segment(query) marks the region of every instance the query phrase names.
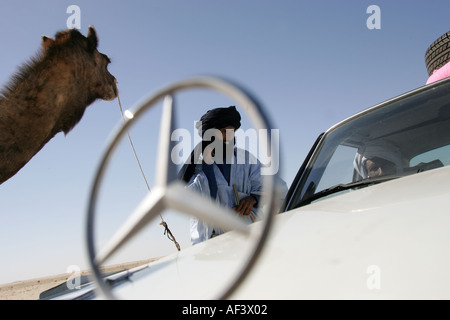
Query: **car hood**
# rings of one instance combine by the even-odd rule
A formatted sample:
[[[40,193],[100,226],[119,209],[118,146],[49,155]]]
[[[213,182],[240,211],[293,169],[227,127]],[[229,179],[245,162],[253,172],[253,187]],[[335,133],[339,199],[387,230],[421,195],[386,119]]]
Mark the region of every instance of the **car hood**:
[[[390,181],[354,191],[347,192],[283,214],[283,218],[277,219],[277,225],[263,257],[249,278],[254,288],[243,286],[237,297],[247,296],[255,291],[258,297],[269,297],[266,292],[256,288],[256,281],[266,275],[265,284],[279,292],[270,296],[282,298],[340,299],[344,298],[419,299],[450,298],[450,276],[448,272],[450,265],[450,254],[448,250],[450,243],[450,208],[448,202],[450,191],[450,168],[446,167]],[[272,281],[268,274],[272,274],[276,281]],[[276,266],[276,261],[284,261]]]
[[[450,299],[450,250],[450,210],[448,204],[450,189],[450,167],[445,167],[397,179],[360,189],[342,193],[300,208],[276,215],[273,228],[261,256],[245,281],[230,298],[234,299]],[[252,247],[249,243],[249,239],[234,232],[229,232],[142,267],[127,272],[125,281],[116,287],[114,292],[118,298],[131,299],[204,299],[215,298],[235,278]],[[255,223],[251,227],[256,230],[261,223]]]

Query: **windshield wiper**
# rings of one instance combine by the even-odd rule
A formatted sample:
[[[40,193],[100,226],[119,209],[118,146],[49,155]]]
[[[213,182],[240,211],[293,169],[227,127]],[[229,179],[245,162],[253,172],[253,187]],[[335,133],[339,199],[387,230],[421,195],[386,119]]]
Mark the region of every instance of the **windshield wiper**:
[[[327,196],[332,194],[351,189],[356,189],[367,186],[387,181],[398,178],[398,175],[391,175],[387,176],[366,179],[346,184],[339,184],[323,190],[303,200],[295,207],[299,207],[310,203],[316,200]]]

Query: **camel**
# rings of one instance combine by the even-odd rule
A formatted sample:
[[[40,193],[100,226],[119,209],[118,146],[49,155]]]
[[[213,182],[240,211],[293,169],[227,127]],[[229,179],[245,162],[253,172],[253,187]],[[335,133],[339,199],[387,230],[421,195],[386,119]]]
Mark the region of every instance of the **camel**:
[[[42,46],[39,54],[21,67],[19,71],[13,76],[9,83],[0,93],[0,184],[8,180],[27,164],[34,155],[42,149],[44,145],[58,133],[63,131],[66,136],[81,119],[87,107],[98,99],[109,101],[113,100],[118,96],[118,91],[115,77],[106,69],[111,59],[97,50],[98,40],[95,29],[90,25],[87,37],[83,36],[77,29],[72,29],[61,31],[56,34],[54,39],[46,36],[42,36]]]

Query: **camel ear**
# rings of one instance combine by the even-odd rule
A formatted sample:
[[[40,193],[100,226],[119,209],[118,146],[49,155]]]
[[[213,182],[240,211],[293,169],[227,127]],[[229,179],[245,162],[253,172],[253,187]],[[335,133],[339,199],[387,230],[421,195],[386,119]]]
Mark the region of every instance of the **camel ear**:
[[[47,50],[54,42],[55,41],[51,38],[46,36],[42,36],[42,46],[44,50]]]
[[[89,26],[88,37],[87,36],[88,44],[88,49],[89,51],[93,51],[97,48],[98,42],[96,32],[93,26]]]

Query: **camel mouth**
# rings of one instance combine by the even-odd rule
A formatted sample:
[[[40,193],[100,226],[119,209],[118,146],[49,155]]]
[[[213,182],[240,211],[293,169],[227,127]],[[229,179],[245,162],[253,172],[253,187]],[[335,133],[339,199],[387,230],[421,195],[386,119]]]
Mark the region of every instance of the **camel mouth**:
[[[118,92],[117,81],[115,78],[114,81],[109,87],[109,88],[108,92],[102,97],[102,100],[109,101],[111,101],[118,97]]]

